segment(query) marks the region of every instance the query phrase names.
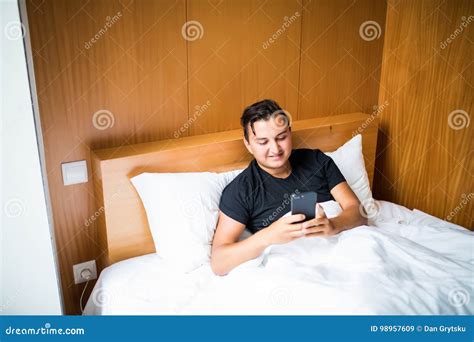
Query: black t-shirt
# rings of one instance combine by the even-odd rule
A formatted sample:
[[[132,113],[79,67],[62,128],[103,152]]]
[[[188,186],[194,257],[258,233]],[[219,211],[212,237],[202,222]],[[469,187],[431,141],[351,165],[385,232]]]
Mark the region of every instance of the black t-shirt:
[[[331,188],[346,180],[332,159],[319,150],[305,149],[293,149],[289,161],[292,167],[292,173],[285,179],[273,177],[259,166],[255,159],[224,189],[220,201],[219,208],[224,214],[245,225],[247,229],[254,233],[268,226],[291,210],[291,194],[312,191],[317,192],[317,202],[323,202],[334,199],[330,193]]]

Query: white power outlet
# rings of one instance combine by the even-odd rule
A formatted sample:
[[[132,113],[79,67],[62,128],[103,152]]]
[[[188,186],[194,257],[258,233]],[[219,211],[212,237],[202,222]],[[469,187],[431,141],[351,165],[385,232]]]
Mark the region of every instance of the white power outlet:
[[[92,280],[97,278],[97,272],[95,260],[91,260],[86,262],[74,265],[73,266],[74,281],[76,285],[87,281],[88,280]],[[82,277],[86,274],[90,274],[90,275],[89,279]],[[82,272],[89,269],[90,273],[86,271],[87,272]]]

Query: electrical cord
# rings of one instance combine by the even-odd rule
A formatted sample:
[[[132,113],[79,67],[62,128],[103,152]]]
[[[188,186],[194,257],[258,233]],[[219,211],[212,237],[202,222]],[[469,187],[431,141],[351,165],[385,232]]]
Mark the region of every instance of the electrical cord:
[[[81,314],[83,314],[84,310],[83,312],[82,304],[83,296],[87,287],[87,286],[89,282],[89,280],[88,280],[85,285],[80,298],[80,306]]]
[[[82,303],[83,297],[89,282],[92,275],[91,271],[89,269],[85,269],[81,272],[81,276],[82,278],[87,280],[87,281],[82,292],[80,299],[80,305],[81,315],[84,311],[83,310]]]

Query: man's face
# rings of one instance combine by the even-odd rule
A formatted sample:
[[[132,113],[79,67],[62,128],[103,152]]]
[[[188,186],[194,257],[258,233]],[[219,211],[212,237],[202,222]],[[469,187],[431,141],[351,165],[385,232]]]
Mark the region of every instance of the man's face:
[[[269,120],[261,120],[254,122],[254,134],[250,126],[248,127],[249,139],[249,143],[244,139],[244,143],[249,151],[254,157],[260,165],[270,169],[278,169],[285,165],[292,151],[292,146],[291,131],[287,124],[282,125],[280,120],[271,117]]]

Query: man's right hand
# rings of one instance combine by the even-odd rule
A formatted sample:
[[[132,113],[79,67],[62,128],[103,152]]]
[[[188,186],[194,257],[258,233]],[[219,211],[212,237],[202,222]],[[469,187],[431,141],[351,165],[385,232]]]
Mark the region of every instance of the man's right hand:
[[[269,227],[265,228],[257,233],[260,233],[266,244],[270,245],[275,244],[283,244],[304,236],[302,228],[302,222],[306,217],[302,214],[297,214],[295,215],[285,216],[272,223]]]

